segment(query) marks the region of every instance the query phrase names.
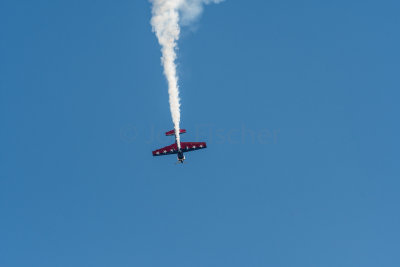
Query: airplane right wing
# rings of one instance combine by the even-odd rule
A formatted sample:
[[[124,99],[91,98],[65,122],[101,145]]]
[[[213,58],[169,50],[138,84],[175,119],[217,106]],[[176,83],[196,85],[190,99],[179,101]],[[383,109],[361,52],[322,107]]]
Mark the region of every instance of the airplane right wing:
[[[181,142],[181,148],[182,152],[188,152],[200,149],[203,149],[207,147],[206,143],[204,142]]]

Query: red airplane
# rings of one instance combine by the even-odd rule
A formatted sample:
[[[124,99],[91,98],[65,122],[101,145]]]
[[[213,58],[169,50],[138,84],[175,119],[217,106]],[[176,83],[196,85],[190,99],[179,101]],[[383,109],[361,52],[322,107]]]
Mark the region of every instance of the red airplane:
[[[176,135],[175,134],[175,130],[172,130],[165,133],[167,137],[168,136],[175,135],[175,143],[173,144],[160,149],[158,149],[152,152],[153,156],[160,156],[173,154],[177,154],[178,162],[183,163],[184,163],[185,157],[183,153],[205,148],[207,147],[205,142],[180,142],[180,149],[178,148]],[[186,133],[186,129],[180,129],[180,134]]]

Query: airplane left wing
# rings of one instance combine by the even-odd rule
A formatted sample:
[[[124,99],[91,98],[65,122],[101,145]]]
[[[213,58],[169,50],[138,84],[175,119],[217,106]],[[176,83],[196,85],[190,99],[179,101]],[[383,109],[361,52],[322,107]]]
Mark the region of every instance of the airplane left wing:
[[[153,156],[160,156],[165,155],[176,154],[178,153],[178,149],[176,144],[171,144],[173,145],[170,145],[160,149],[158,149],[152,152]]]

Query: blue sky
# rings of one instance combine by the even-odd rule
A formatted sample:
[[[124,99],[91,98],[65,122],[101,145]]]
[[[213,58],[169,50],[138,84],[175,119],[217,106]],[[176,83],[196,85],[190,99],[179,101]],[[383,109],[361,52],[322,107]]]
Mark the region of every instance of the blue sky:
[[[152,158],[151,150],[173,143],[173,138],[161,136],[166,131],[172,129],[166,83],[160,63],[160,48],[150,26],[151,5],[145,0],[97,1],[18,1],[4,0],[0,2],[0,143],[0,265],[9,267],[24,266],[277,266],[386,266],[400,266],[399,159],[399,87],[400,47],[398,1],[293,1],[244,1],[228,0],[221,4],[208,6],[198,24],[183,30],[180,42],[178,65],[182,103],[181,126],[189,132],[182,136],[182,141],[207,141],[209,148],[187,155],[187,165],[175,166],[175,156]]]

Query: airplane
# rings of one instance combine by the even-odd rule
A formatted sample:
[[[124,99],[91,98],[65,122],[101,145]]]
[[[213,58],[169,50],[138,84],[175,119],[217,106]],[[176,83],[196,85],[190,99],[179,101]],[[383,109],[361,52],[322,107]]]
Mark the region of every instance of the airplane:
[[[175,134],[175,130],[172,130],[165,133],[166,136],[170,136],[175,135],[175,143],[170,145],[163,148],[152,151],[153,156],[160,156],[173,154],[177,154],[177,159],[178,159],[177,163],[180,163],[179,162],[183,164],[185,159],[183,152],[188,152],[196,150],[203,149],[207,147],[205,142],[180,142],[180,150],[177,144],[177,138]],[[186,133],[186,129],[180,129],[180,134]]]

